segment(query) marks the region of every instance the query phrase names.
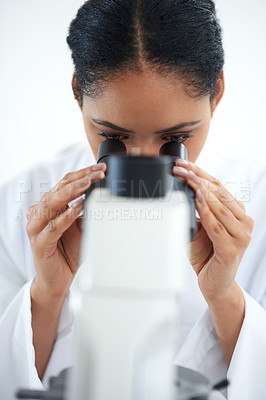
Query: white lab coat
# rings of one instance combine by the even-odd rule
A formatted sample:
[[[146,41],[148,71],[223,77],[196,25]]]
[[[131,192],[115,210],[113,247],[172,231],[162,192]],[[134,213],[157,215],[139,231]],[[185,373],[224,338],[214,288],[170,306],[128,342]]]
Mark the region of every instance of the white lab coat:
[[[226,185],[231,192],[245,203],[248,214],[256,221],[252,240],[238,271],[237,280],[243,291],[246,305],[245,318],[229,369],[227,367],[214,327],[211,315],[204,299],[197,286],[197,279],[190,265],[187,269],[188,273],[188,284],[180,302],[180,332],[178,349],[175,363],[198,371],[206,375],[214,383],[222,379],[227,375],[231,383],[226,397],[230,400],[266,400],[266,226],[265,222],[266,168],[258,163],[235,159],[227,159],[218,154],[208,154],[203,150],[197,163]],[[18,387],[43,389],[47,385],[49,377],[57,374],[63,369],[73,365],[73,356],[71,352],[71,344],[73,333],[73,321],[68,306],[69,298],[65,301],[60,318],[57,337],[43,381],[39,380],[35,366],[35,356],[32,340],[31,317],[30,286],[35,273],[30,244],[25,230],[26,220],[26,211],[29,206],[38,202],[42,194],[50,189],[68,172],[80,169],[96,162],[88,145],[78,144],[62,154],[23,173],[1,188],[0,193],[0,359],[0,400],[13,400],[15,391]]]

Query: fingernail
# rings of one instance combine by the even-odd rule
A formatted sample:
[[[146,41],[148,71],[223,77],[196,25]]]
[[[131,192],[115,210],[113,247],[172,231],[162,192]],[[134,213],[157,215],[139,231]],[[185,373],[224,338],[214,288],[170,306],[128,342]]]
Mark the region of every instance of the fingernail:
[[[76,201],[76,202],[72,204],[72,208],[78,208],[82,206],[84,201],[83,198],[80,198],[80,199]]]
[[[176,164],[185,168],[188,168],[190,164],[187,160],[181,159],[177,159],[176,162]]]
[[[196,192],[196,197],[202,205],[205,205],[206,203],[204,198],[200,190],[198,189]]]
[[[105,166],[105,165],[104,163],[101,163],[93,165],[91,169],[94,171],[96,171],[103,170]]]
[[[179,176],[182,177],[187,177],[188,175],[188,171],[185,169],[184,168],[175,166],[173,169],[174,173]]]
[[[189,171],[188,174],[188,178],[193,182],[196,184],[200,184],[201,182],[201,180],[197,177],[193,171]]]

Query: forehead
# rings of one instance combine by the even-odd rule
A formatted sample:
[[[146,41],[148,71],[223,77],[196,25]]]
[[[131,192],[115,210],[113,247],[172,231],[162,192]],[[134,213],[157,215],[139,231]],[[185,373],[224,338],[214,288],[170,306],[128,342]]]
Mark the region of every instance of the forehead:
[[[129,72],[121,77],[110,82],[99,96],[95,99],[84,98],[84,113],[97,118],[119,123],[125,127],[133,123],[135,124],[154,123],[156,126],[180,122],[187,120],[198,120],[202,118],[206,110],[210,108],[209,96],[198,98],[192,97],[187,94],[186,89],[182,80],[176,76],[166,77],[156,73],[147,71],[139,74]]]

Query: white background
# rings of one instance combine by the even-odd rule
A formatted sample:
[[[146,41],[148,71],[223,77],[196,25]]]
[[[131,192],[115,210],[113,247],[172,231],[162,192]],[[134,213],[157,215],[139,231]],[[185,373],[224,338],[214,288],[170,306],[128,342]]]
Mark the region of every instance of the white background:
[[[74,17],[83,0],[0,0],[0,177],[1,184],[15,174],[37,162],[48,158],[60,150],[78,141],[86,140],[80,111],[73,98],[71,87],[71,80],[73,69],[70,53],[65,40],[70,22]],[[224,98],[214,116],[209,136],[209,146],[225,149],[231,153],[257,157],[264,162],[266,158],[266,104],[265,100],[266,86],[266,0],[218,0],[217,6],[223,28],[226,57],[225,77],[226,81],[226,90]]]

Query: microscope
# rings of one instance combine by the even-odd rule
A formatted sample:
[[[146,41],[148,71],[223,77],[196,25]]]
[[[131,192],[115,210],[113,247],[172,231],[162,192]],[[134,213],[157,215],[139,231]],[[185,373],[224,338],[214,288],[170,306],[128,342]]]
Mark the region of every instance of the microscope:
[[[194,192],[187,184],[173,177],[173,167],[177,158],[188,158],[185,146],[176,142],[168,142],[161,147],[159,157],[136,156],[127,156],[125,144],[115,139],[106,139],[100,146],[98,154],[98,162],[105,162],[107,166],[106,178],[95,183],[87,190],[83,220],[83,237],[81,255],[81,266],[75,279],[72,294],[72,308],[76,318],[76,368],[72,387],[75,388],[69,399],[92,400],[172,400],[177,398],[173,364],[175,327],[178,309],[178,298],[184,285],[183,265],[187,246],[196,233]]]
[[[159,157],[136,156],[128,155],[124,144],[116,139],[106,139],[99,147],[97,162],[104,162],[108,165],[105,178],[92,184],[86,193],[83,219],[80,267],[72,284],[70,302],[75,319],[76,328],[74,344],[75,366],[71,371],[63,371],[57,380],[51,379],[50,392],[31,392],[31,397],[25,397],[29,391],[19,391],[18,398],[38,398],[60,400],[207,400],[213,388],[205,377],[194,371],[174,366],[175,340],[177,333],[178,300],[185,286],[185,270],[188,245],[196,233],[195,202],[194,192],[187,184],[173,176],[173,167],[177,158],[187,159],[187,151],[184,145],[177,142],[167,142],[161,147]],[[217,388],[227,386],[224,380]]]

